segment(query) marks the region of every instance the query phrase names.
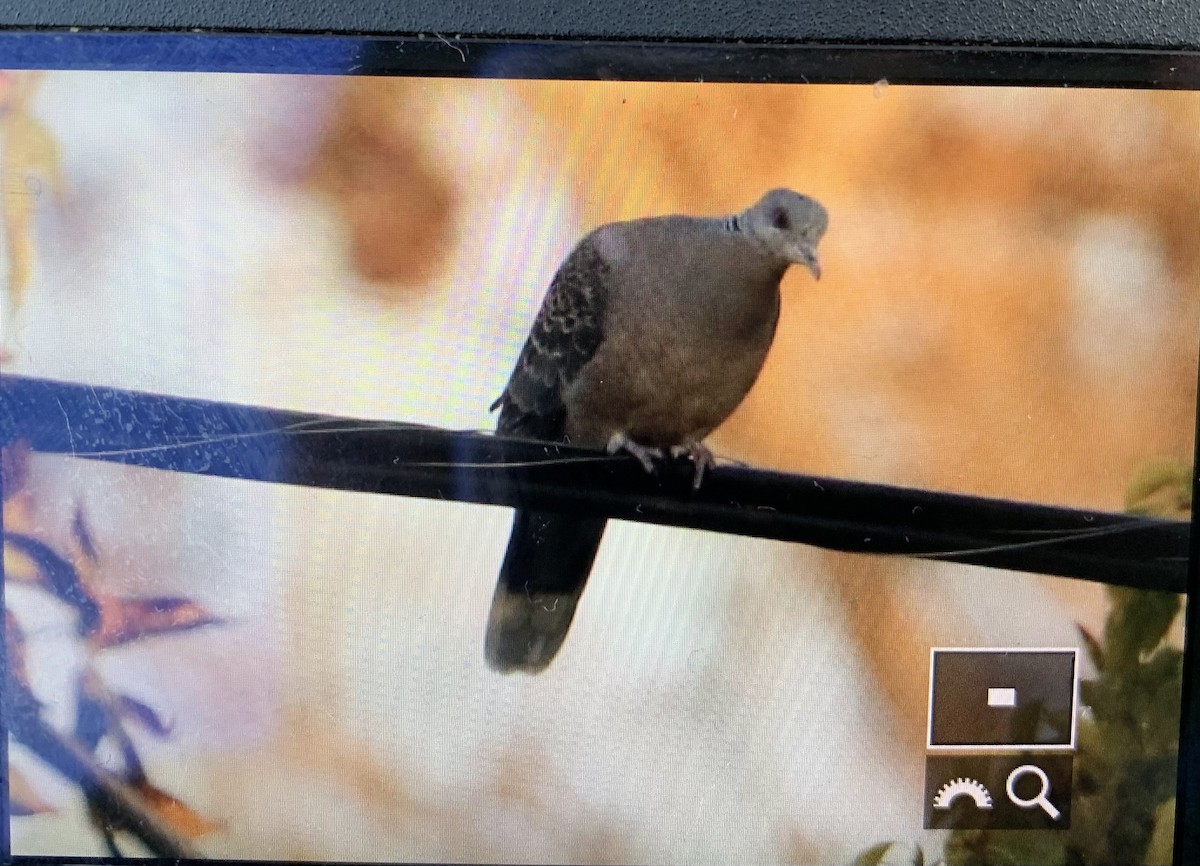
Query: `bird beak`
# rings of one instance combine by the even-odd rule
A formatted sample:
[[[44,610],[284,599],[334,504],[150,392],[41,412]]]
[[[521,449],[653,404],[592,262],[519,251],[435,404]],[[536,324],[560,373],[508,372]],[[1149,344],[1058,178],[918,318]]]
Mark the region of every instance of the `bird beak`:
[[[815,280],[820,280],[821,274],[821,266],[815,251],[808,247],[800,246],[795,249],[795,253],[791,260],[795,263],[802,265],[810,271]]]

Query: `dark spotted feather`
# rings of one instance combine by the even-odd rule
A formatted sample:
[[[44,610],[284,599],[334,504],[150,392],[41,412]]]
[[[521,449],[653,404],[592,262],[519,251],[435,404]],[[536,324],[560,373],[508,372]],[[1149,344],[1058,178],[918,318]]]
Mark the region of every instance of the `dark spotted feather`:
[[[610,268],[586,238],[567,258],[556,273],[504,392],[490,408],[501,408],[497,433],[556,441],[566,440],[566,413],[562,393],[592,357],[603,340],[602,325],[605,297],[605,283]]]
[[[548,666],[564,640],[600,544],[606,521],[602,518],[579,518],[554,513],[516,510],[509,544],[497,583],[486,634],[485,654],[494,670],[536,672]],[[565,260],[553,280],[503,394],[491,408],[501,407],[497,433],[554,441],[566,441],[566,411],[562,394],[597,351],[603,339],[602,326],[609,267],[586,238]]]

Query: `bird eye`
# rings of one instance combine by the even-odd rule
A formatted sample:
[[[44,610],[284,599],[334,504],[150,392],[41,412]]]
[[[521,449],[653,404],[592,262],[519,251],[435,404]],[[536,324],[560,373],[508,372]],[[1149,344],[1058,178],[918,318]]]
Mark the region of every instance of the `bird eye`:
[[[791,221],[787,212],[783,210],[778,210],[773,214],[772,221],[772,225],[777,229],[784,231],[788,230],[791,226]]]

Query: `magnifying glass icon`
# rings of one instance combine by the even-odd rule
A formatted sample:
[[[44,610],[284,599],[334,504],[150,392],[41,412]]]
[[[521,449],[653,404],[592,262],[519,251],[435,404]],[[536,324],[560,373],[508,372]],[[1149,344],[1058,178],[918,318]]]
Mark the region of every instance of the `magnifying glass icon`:
[[[1006,792],[1011,802],[1018,807],[1030,809],[1040,806],[1052,820],[1057,821],[1061,816],[1060,811],[1046,798],[1050,791],[1050,783],[1046,774],[1041,768],[1034,765],[1022,765],[1013,770],[1008,776],[1006,784]],[[1040,789],[1034,797],[1027,799],[1018,796],[1015,791],[1015,784],[1026,775],[1036,776],[1040,782]]]

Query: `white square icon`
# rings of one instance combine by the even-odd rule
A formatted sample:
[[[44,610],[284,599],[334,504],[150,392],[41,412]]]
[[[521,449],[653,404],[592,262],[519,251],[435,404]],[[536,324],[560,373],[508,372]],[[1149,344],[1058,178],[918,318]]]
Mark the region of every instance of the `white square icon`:
[[[989,687],[987,691],[987,705],[990,707],[1015,707],[1017,703],[1016,688],[999,688]]]

